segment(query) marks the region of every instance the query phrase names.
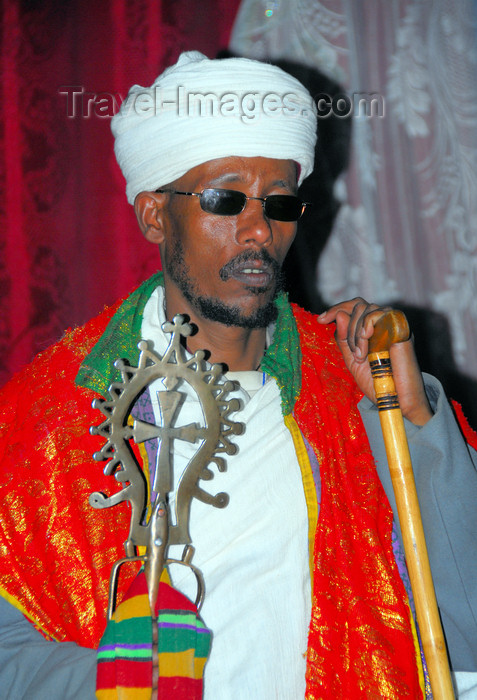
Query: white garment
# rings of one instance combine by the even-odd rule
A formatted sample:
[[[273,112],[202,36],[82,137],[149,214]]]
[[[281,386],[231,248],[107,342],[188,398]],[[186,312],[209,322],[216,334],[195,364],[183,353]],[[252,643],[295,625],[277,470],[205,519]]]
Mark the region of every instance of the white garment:
[[[138,192],[153,190],[173,182],[191,169],[210,160],[233,156],[290,159],[300,164],[298,185],[312,172],[316,137],[316,109],[312,97],[299,81],[276,66],[241,58],[211,60],[197,51],[182,53],[176,64],[168,68],[156,79],[151,87],[132,86],[118,113],[112,119],[111,126],[115,139],[115,154],[127,183],[126,192],[129,203],[133,204]]]
[[[304,696],[307,640],[311,609],[311,590],[308,551],[308,518],[301,474],[291,436],[283,421],[279,390],[275,380],[268,380],[258,391],[254,391],[262,382],[262,372],[234,373],[234,379],[241,375],[247,387],[251,383],[252,399],[244,387],[232,393],[243,402],[243,409],[233,417],[245,423],[246,432],[232,441],[239,446],[239,454],[227,458],[227,471],[220,474],[213,464],[214,480],[199,484],[212,494],[223,490],[231,496],[227,508],[219,509],[194,499],[192,503],[190,529],[195,552],[193,563],[200,568],[205,578],[206,596],[201,615],[213,634],[212,647],[204,678],[204,700],[273,700],[295,700]],[[156,352],[162,355],[168,342],[160,327],[164,319],[162,289],[158,287],[146,305],[142,328],[142,338],[154,341]],[[201,409],[197,399],[187,387],[180,387],[189,394],[177,419],[177,426],[201,420]],[[174,440],[174,482],[197,447],[186,442]],[[171,571],[174,584],[193,598],[192,577],[184,573],[181,566]],[[157,424],[160,418],[156,392],[165,389],[159,379],[150,387]],[[171,556],[181,555],[176,550]]]

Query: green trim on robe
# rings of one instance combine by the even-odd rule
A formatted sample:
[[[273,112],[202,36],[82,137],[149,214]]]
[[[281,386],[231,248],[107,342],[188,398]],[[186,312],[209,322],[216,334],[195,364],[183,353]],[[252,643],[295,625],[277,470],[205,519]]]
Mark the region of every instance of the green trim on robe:
[[[278,309],[278,316],[274,332],[273,340],[261,362],[261,369],[276,380],[281,393],[281,406],[284,417],[291,413],[301,390],[301,355],[300,340],[296,322],[286,294],[281,294],[276,300],[276,305]]]
[[[121,380],[120,372],[113,365],[118,358],[127,359],[132,366],[137,366],[139,358],[138,342],[141,338],[141,331],[144,309],[148,300],[158,285],[163,286],[163,273],[157,273],[140,285],[121,305],[108,324],[104,333],[84,360],[75,380],[77,384],[91,389],[106,397],[110,385]],[[262,371],[275,378],[280,389],[283,415],[288,415],[292,410],[301,388],[301,354],[299,336],[295,320],[286,294],[280,294],[276,300],[278,314],[272,343],[262,361],[261,366]]]
[[[108,388],[112,383],[121,381],[120,371],[114,367],[114,362],[118,359],[127,359],[132,366],[137,366],[140,352],[137,346],[141,338],[141,331],[144,309],[148,300],[157,286],[163,284],[163,274],[159,272],[141,284],[121,305],[108,324],[102,336],[85,358],[81,365],[75,380],[76,384],[93,390],[106,397]]]

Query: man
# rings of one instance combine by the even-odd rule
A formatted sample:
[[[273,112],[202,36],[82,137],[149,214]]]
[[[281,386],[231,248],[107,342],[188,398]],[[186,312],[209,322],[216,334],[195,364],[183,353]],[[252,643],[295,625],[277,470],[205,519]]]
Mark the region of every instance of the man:
[[[234,418],[245,423],[245,434],[234,438],[240,453],[227,459],[227,472],[215,472],[210,494],[223,489],[231,496],[227,508],[218,509],[197,499],[192,500],[190,525],[195,561],[206,581],[206,598],[200,615],[212,632],[212,646],[204,677],[204,698],[364,697],[424,697],[425,689],[398,534],[379,476],[392,504],[393,498],[382,450],[367,355],[368,340],[384,310],[358,299],[334,306],[318,318],[290,306],[280,290],[280,270],[304,206],[296,196],[297,186],[312,168],[316,122],[310,96],[299,83],[276,68],[238,58],[219,62],[186,53],[147,90],[135,85],[113,123],[117,154],[142,233],[160,249],[164,278],[149,280],[121,305],[74,332],[33,366],[33,377],[44,385],[40,395],[27,388],[27,373],[6,389],[5,429],[10,431],[4,450],[5,474],[3,592],[16,609],[6,607],[3,677],[12,697],[35,696],[92,697],[95,651],[105,627],[105,589],[111,563],[119,557],[128,517],[85,508],[90,490],[112,490],[88,457],[97,447],[84,426],[100,422],[87,407],[95,391],[105,396],[114,377],[113,360],[122,356],[137,366],[137,340],[144,337],[160,355],[168,344],[161,324],[185,313],[198,328],[187,340],[187,352],[207,349],[210,362],[224,364],[228,377],[240,382],[233,393],[244,405]],[[437,382],[420,376],[410,341],[391,348],[397,388],[416,462],[416,475],[440,607],[454,672],[477,671],[476,599],[471,550],[476,536],[475,500],[477,480],[472,451],[465,445]],[[159,385],[153,384],[141,409],[160,419]],[[174,477],[189,458],[189,445],[175,440]],[[18,609],[50,635],[82,646],[44,642]],[[205,113],[191,108],[190,95],[219,100]],[[30,390],[29,407],[18,425],[16,400]],[[188,583],[171,571],[174,585],[188,593]],[[181,410],[181,421],[196,409],[188,398]],[[36,438],[33,454],[23,448],[25,435]],[[57,365],[63,368],[54,383],[46,372]],[[363,423],[377,460],[376,471]]]

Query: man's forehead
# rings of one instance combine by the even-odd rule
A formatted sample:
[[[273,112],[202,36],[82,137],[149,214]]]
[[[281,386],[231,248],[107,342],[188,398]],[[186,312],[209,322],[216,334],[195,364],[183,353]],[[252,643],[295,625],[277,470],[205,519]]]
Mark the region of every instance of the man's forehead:
[[[260,180],[269,186],[296,187],[299,171],[298,163],[290,159],[279,159],[263,157],[246,157],[228,156],[207,161],[190,169],[180,178],[172,184],[187,182],[191,184],[206,184],[212,186],[217,186],[236,183],[250,183]]]

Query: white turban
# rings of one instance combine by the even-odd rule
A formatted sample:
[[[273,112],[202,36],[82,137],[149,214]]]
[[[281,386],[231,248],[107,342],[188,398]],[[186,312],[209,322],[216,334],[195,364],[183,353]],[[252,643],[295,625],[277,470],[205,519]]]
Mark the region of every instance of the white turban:
[[[177,63],[164,71],[149,89],[136,85],[131,88],[118,113],[113,117],[111,126],[115,139],[115,154],[127,182],[126,192],[128,201],[132,204],[138,192],[155,190],[175,180],[192,168],[212,159],[232,156],[253,157],[257,156],[293,160],[300,164],[299,183],[312,172],[316,137],[316,110],[311,96],[299,81],[275,66],[243,58],[212,60],[195,51],[182,54]]]

